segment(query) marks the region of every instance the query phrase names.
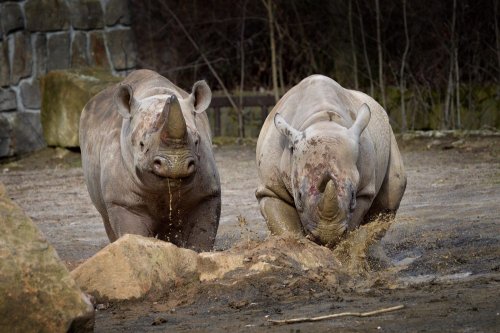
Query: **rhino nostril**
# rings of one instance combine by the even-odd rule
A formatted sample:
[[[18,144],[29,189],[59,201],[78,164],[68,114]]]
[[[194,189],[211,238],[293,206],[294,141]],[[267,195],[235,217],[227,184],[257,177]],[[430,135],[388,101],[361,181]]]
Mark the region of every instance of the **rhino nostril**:
[[[194,158],[189,158],[187,164],[187,172],[190,174],[194,172],[195,168],[195,163]]]
[[[162,158],[158,157],[155,157],[153,161],[153,167],[158,170],[159,169],[161,169],[164,164]]]

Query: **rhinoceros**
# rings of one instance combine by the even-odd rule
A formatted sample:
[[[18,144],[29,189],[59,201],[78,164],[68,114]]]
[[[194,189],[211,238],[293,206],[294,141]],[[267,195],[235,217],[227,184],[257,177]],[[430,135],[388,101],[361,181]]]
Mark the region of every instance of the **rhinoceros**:
[[[331,247],[335,246],[345,233],[356,228],[382,212],[395,216],[406,187],[406,177],[401,156],[385,110],[372,98],[361,92],[345,89],[332,79],[321,75],[313,75],[304,79],[282,97],[264,122],[257,143],[256,158],[260,183],[256,191],[261,211],[272,234],[292,233],[308,237],[318,243]]]
[[[162,76],[151,70],[137,70],[128,75],[122,82],[99,93],[88,102],[82,111],[79,136],[85,180],[92,201],[102,217],[107,235],[111,242],[128,233],[157,238],[171,242],[179,246],[202,250],[212,249],[218,227],[221,205],[221,193],[219,176],[212,150],[211,135],[206,111],[211,101],[211,91],[205,81],[195,82],[190,95]]]

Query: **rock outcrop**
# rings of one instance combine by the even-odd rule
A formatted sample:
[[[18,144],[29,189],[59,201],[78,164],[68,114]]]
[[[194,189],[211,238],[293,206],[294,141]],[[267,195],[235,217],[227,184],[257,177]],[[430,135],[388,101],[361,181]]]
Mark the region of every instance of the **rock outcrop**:
[[[0,332],[66,332],[70,330],[74,332],[93,332],[94,318],[94,309],[88,298],[77,286],[65,266],[60,260],[55,250],[47,241],[31,220],[24,214],[20,208],[7,197],[4,186],[0,183]]]
[[[41,120],[44,138],[48,146],[73,147],[79,147],[78,136],[79,122],[82,109],[90,98],[108,86],[117,83],[121,79],[110,75],[107,71],[92,69],[82,69],[78,70],[68,70],[52,71],[41,79],[42,95],[42,101]]]
[[[72,277],[85,292],[94,296],[98,302],[131,300],[146,298],[155,300],[166,297],[176,289],[186,288],[194,284],[211,283],[219,283],[229,285],[243,279],[261,274],[273,274],[284,269],[302,274],[311,270],[319,270],[331,273],[331,283],[335,283],[334,271],[340,267],[340,263],[333,257],[331,250],[304,239],[300,240],[293,237],[272,237],[261,243],[242,244],[223,252],[209,252],[197,253],[191,250],[179,248],[173,244],[152,238],[148,238],[136,235],[125,235],[102,250],[71,272]]]

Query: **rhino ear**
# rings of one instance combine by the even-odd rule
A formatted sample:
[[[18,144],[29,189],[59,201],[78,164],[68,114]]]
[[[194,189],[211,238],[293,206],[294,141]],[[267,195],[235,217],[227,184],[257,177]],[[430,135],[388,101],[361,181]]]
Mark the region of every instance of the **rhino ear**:
[[[290,144],[290,145],[294,145],[295,144],[299,141],[302,136],[301,132],[295,129],[287,123],[284,117],[278,113],[277,113],[274,118],[274,122],[275,126],[281,134],[287,137]]]
[[[361,134],[367,126],[370,120],[371,116],[371,111],[369,107],[365,102],[360,108],[357,113],[357,115],[356,119],[354,123],[349,130],[352,132],[355,137],[359,138]]]
[[[131,86],[127,84],[120,84],[117,90],[114,95],[114,103],[117,108],[117,111],[121,114],[123,118],[127,119],[131,118],[131,106],[133,103],[133,91]]]
[[[211,100],[212,96],[212,92],[207,83],[203,80],[196,82],[193,86],[191,95],[189,97],[192,102],[194,107],[194,111],[197,113],[201,113],[205,111],[209,107]]]

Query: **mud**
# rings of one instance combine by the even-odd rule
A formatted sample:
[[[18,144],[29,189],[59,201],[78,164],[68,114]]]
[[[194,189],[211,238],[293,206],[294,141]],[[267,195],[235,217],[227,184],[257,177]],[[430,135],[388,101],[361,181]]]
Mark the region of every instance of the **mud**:
[[[335,271],[328,267],[305,271],[293,265],[283,267],[276,273],[245,277],[197,285],[173,291],[168,298],[116,304],[98,304],[95,332],[234,331],[304,332],[340,331],[344,332],[373,331],[400,332],[496,332],[500,325],[500,137],[448,137],[438,138],[420,138],[400,142],[408,177],[408,186],[396,220],[392,224],[382,221],[356,231],[332,253],[332,261],[336,259]],[[4,161],[0,167],[0,179],[6,186],[9,196],[23,208],[42,230],[70,269],[92,255],[108,243],[99,215],[91,204],[83,180],[78,153],[60,150],[47,149],[16,161]],[[216,250],[246,251],[272,254],[272,247],[262,246],[267,233],[254,196],[257,180],[254,164],[254,146],[216,148],[216,158],[221,176],[223,195],[222,219],[216,242]],[[316,316],[348,311],[363,312],[404,304],[405,309],[372,317],[361,318],[349,317],[319,322],[277,326],[270,325],[266,320]]]

